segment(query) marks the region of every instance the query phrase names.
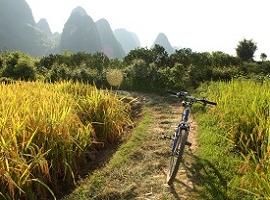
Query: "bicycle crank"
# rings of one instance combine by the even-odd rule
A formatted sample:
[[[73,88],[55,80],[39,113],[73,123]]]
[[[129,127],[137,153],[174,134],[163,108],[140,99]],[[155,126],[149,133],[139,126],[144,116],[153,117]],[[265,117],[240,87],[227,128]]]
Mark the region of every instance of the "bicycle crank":
[[[191,143],[187,141],[186,141],[185,145],[191,147],[192,145],[192,143]]]

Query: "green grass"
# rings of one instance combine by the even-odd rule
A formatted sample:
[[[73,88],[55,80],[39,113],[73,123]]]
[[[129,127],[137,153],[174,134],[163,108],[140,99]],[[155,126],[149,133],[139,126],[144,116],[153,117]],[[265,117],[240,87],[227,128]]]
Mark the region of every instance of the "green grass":
[[[121,191],[112,189],[108,189],[108,185],[114,183],[118,183],[120,184],[122,180],[126,179],[127,174],[123,171],[126,167],[122,166],[127,166],[131,159],[131,156],[135,155],[140,145],[144,140],[148,134],[147,130],[152,120],[148,110],[147,108],[143,113],[143,118],[135,129],[134,129],[131,137],[126,144],[122,145],[112,158],[105,168],[97,171],[92,175],[91,175],[82,182],[80,184],[74,192],[64,199],[68,200],[101,199],[124,199],[131,195],[132,191],[132,184],[122,188]]]
[[[197,114],[197,118],[200,129],[199,144],[200,142],[199,155],[203,158],[211,162],[220,173],[226,182],[227,188],[224,189],[216,187],[219,190],[207,191],[209,194],[213,193],[213,196],[218,194],[220,189],[224,191],[230,199],[270,199],[270,172],[269,174],[270,148],[269,114],[270,107],[269,98],[270,100],[269,80],[263,83],[259,83],[251,80],[234,80],[227,83],[221,82],[217,82],[202,86],[198,91],[201,96],[205,96],[211,100],[217,102],[218,106],[207,111],[208,113],[203,113]],[[218,182],[213,179],[214,184],[218,187]],[[206,184],[205,188],[209,187]]]
[[[202,186],[203,186],[202,191],[204,198],[202,199],[218,199],[222,200],[233,199],[251,199],[244,193],[238,189],[241,180],[241,175],[238,171],[239,167],[242,162],[242,158],[239,154],[234,151],[234,147],[231,142],[226,139],[226,130],[218,128],[217,123],[219,122],[214,119],[212,115],[205,113],[197,113],[196,116],[197,123],[199,124],[198,137],[198,141],[199,147],[197,153],[198,158],[197,160],[198,164],[198,168],[200,168],[200,174],[199,178]]]

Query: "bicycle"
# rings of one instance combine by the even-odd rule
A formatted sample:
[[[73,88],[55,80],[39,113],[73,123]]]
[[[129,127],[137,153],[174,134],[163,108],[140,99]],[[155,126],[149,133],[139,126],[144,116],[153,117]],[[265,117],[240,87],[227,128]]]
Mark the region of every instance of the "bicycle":
[[[188,123],[192,105],[197,102],[198,102],[202,103],[205,107],[207,104],[213,105],[217,105],[217,103],[206,100],[205,98],[201,99],[193,97],[188,95],[188,92],[185,92],[181,91],[176,93],[176,92],[169,91],[170,95],[182,99],[182,105],[184,108],[182,115],[182,118],[175,131],[173,137],[168,139],[172,139],[172,144],[171,157],[169,163],[169,169],[167,175],[167,182],[169,185],[172,184],[177,174],[179,168],[180,162],[181,162],[183,157],[184,151],[186,145],[190,146],[192,145],[191,143],[187,141],[189,133],[190,127],[189,121]]]

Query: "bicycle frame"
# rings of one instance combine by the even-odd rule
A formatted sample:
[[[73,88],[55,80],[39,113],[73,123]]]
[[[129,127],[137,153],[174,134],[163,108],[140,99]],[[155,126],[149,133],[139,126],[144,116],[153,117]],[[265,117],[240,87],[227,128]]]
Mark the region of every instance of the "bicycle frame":
[[[177,93],[173,92],[169,92],[174,96],[175,96],[184,100],[183,102],[182,100],[182,106],[184,107],[180,123],[178,124],[177,128],[174,133],[172,140],[172,148],[169,166],[169,169],[167,175],[167,182],[168,184],[172,184],[177,174],[177,172],[179,168],[180,162],[182,161],[185,148],[186,145],[191,146],[191,143],[187,141],[188,139],[189,132],[190,128],[189,119],[190,114],[193,103],[199,102],[203,104],[205,107],[207,104],[214,105],[218,105],[214,102],[212,102],[205,99],[206,98],[200,99],[196,98],[192,96],[188,96],[188,92],[179,92]]]
[[[190,102],[183,101],[182,104],[184,108],[182,115],[182,119],[180,123],[180,125],[179,123],[181,129],[185,129],[185,130],[189,131],[189,122],[188,122],[191,111],[191,109],[192,103]]]
[[[188,121],[189,119],[189,117],[191,110],[192,103],[190,102],[183,101],[182,104],[184,107],[184,108],[181,119],[180,123],[179,123],[177,128],[174,134],[172,146],[172,152],[173,152],[176,146],[177,138],[179,137],[179,133],[180,134],[182,129],[186,130],[189,133],[190,126]]]

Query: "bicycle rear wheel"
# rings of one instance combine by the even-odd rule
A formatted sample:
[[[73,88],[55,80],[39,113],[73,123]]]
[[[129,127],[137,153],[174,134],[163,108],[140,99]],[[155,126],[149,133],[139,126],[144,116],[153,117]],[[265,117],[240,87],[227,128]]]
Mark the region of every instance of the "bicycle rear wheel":
[[[186,130],[182,129],[180,133],[181,134],[176,134],[176,137],[178,138],[175,138],[176,142],[175,148],[172,149],[172,154],[169,163],[169,167],[167,175],[167,182],[168,184],[172,184],[177,174],[179,167],[181,161],[183,156],[184,150],[188,135],[188,133]]]

